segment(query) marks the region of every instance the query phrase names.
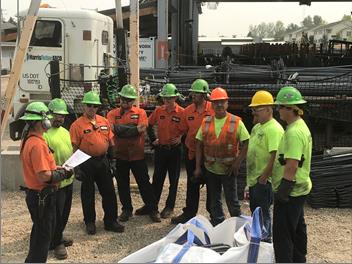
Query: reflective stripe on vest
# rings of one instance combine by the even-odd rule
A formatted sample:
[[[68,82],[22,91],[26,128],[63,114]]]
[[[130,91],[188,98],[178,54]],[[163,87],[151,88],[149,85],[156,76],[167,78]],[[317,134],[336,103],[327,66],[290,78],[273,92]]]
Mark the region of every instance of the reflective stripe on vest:
[[[211,163],[218,162],[222,163],[227,164],[231,163],[236,160],[236,156],[230,157],[225,157],[223,158],[210,156],[205,153],[204,154],[204,155],[206,162]],[[240,119],[234,115],[228,114],[229,118],[228,130],[226,131],[231,134],[237,132],[237,119],[241,120]],[[205,118],[203,134],[204,138],[206,138],[210,128],[211,123],[213,120],[211,116],[208,116]],[[231,147],[233,145],[231,144],[227,144],[227,147]]]

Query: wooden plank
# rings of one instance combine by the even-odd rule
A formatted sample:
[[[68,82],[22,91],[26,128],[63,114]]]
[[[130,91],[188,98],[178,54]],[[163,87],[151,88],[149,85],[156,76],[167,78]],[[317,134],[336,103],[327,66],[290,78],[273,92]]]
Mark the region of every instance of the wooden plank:
[[[3,105],[5,109],[6,109],[1,124],[1,138],[3,138],[4,131],[7,125],[8,119],[13,110],[13,98],[16,91],[16,87],[20,77],[24,60],[29,44],[36,21],[37,17],[33,15],[31,16],[27,16],[25,20],[19,44],[16,50],[16,53],[13,65],[10,73],[10,77],[4,98],[2,98],[3,101],[1,107],[3,112]],[[30,9],[29,13],[32,12],[35,14],[38,12]],[[40,1],[36,1],[39,2],[37,10],[39,7]]]
[[[129,48],[130,52],[129,53],[129,64],[131,76],[130,77],[130,83],[136,87],[137,91],[137,96],[136,105],[139,106],[139,1],[137,0],[131,0],[130,3],[131,16],[130,17],[130,27]]]

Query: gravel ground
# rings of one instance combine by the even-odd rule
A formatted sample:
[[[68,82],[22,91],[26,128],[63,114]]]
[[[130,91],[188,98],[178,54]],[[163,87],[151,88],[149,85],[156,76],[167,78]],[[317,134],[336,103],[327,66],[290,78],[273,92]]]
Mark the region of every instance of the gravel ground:
[[[174,226],[170,224],[169,220],[162,220],[162,223],[152,223],[148,216],[135,216],[125,224],[126,228],[125,233],[119,234],[107,232],[103,229],[101,202],[99,194],[96,195],[97,225],[97,233],[94,237],[86,235],[82,218],[82,213],[79,192],[75,192],[70,218],[65,232],[66,236],[74,239],[74,245],[68,248],[69,258],[61,262],[116,262],[135,251],[161,238],[169,232]],[[352,209],[313,209],[306,205],[306,220],[308,227],[308,262],[323,262],[352,263]],[[23,192],[3,192],[1,196],[2,201],[1,208],[1,263],[8,262],[23,262],[28,250],[31,221],[25,204]],[[184,205],[186,184],[185,177],[181,177],[175,211],[176,215],[181,212]],[[138,208],[143,204],[139,195],[136,190],[133,194],[134,209]],[[205,204],[205,190],[202,191],[200,214],[206,215]],[[50,251],[48,262],[58,262]],[[165,203],[165,187],[160,205],[161,210]],[[247,204],[243,203],[242,208],[245,213],[249,213]]]

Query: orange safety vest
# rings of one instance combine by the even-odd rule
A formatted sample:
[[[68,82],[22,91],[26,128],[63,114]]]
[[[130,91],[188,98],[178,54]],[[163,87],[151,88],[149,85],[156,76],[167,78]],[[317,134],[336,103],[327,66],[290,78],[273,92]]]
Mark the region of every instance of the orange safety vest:
[[[232,165],[236,158],[238,153],[238,143],[236,137],[237,129],[241,118],[237,116],[227,113],[227,119],[218,138],[216,137],[215,128],[215,120],[214,116],[206,116],[202,124],[202,133],[204,150],[204,154],[205,162],[210,165],[215,162],[220,162],[227,166]]]

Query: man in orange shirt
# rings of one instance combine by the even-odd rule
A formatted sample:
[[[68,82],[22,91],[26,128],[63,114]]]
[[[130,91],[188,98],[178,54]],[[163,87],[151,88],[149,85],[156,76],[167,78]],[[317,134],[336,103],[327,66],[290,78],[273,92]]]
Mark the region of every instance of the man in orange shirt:
[[[196,167],[195,153],[196,145],[196,139],[195,137],[204,117],[214,115],[214,111],[209,101],[206,101],[207,95],[210,92],[208,84],[204,79],[198,79],[193,82],[190,90],[190,94],[193,103],[186,108],[182,116],[180,128],[183,133],[186,133],[185,146],[186,144],[185,159],[185,163],[187,175],[187,182],[186,205],[183,209],[183,213],[180,215],[171,219],[172,224],[184,223],[196,215],[198,210],[200,193],[200,182],[195,180],[193,173]],[[210,213],[208,194],[207,191],[207,209]],[[204,181],[205,175],[202,175]]]
[[[41,102],[32,102],[26,108],[24,116],[19,119],[26,121],[26,125],[21,146],[20,157],[22,165],[26,194],[26,202],[33,224],[30,239],[30,245],[28,254],[25,261],[27,263],[46,263],[50,243],[55,229],[56,197],[57,183],[69,178],[72,176],[72,171],[68,171],[63,168],[58,168],[51,152],[43,137],[43,133],[51,127],[49,110],[45,104]]]
[[[155,149],[154,164],[153,184],[154,193],[158,202],[159,202],[167,172],[168,172],[170,185],[169,188],[169,194],[164,208],[161,213],[161,218],[168,218],[172,216],[176,198],[178,183],[180,172],[181,150],[181,134],[179,129],[182,113],[185,110],[174,101],[180,96],[174,84],[169,83],[164,86],[160,95],[163,99],[164,105],[156,108],[149,118],[148,135]],[[136,211],[136,214],[146,214],[148,211],[146,207],[143,207]],[[153,125],[157,125],[157,137],[154,135]]]
[[[81,188],[81,197],[84,220],[86,227],[87,234],[94,235],[96,231],[95,221],[96,219],[95,206],[95,182],[98,186],[99,192],[102,197],[102,204],[104,211],[104,229],[108,231],[117,232],[124,232],[124,227],[117,220],[117,200],[108,162],[107,153],[113,145],[113,134],[111,130],[109,122],[103,117],[96,114],[98,107],[101,105],[98,93],[91,91],[85,94],[82,102],[84,105],[84,114],[71,125],[70,132],[74,152],[79,149],[92,157],[78,167],[80,168],[74,172],[79,175],[82,181]]]
[[[150,218],[155,222],[161,222],[156,200],[154,195],[152,186],[149,180],[148,170],[144,155],[145,134],[148,123],[146,111],[138,107],[133,106],[133,103],[137,97],[137,93],[135,87],[130,84],[123,86],[119,94],[121,102],[121,107],[112,110],[107,114],[107,118],[114,130],[115,134],[115,141],[117,165],[116,177],[118,184],[119,197],[122,204],[122,212],[118,219],[122,222],[126,222],[132,215],[133,210],[130,192],[130,170],[132,170],[145,205],[150,211]]]

